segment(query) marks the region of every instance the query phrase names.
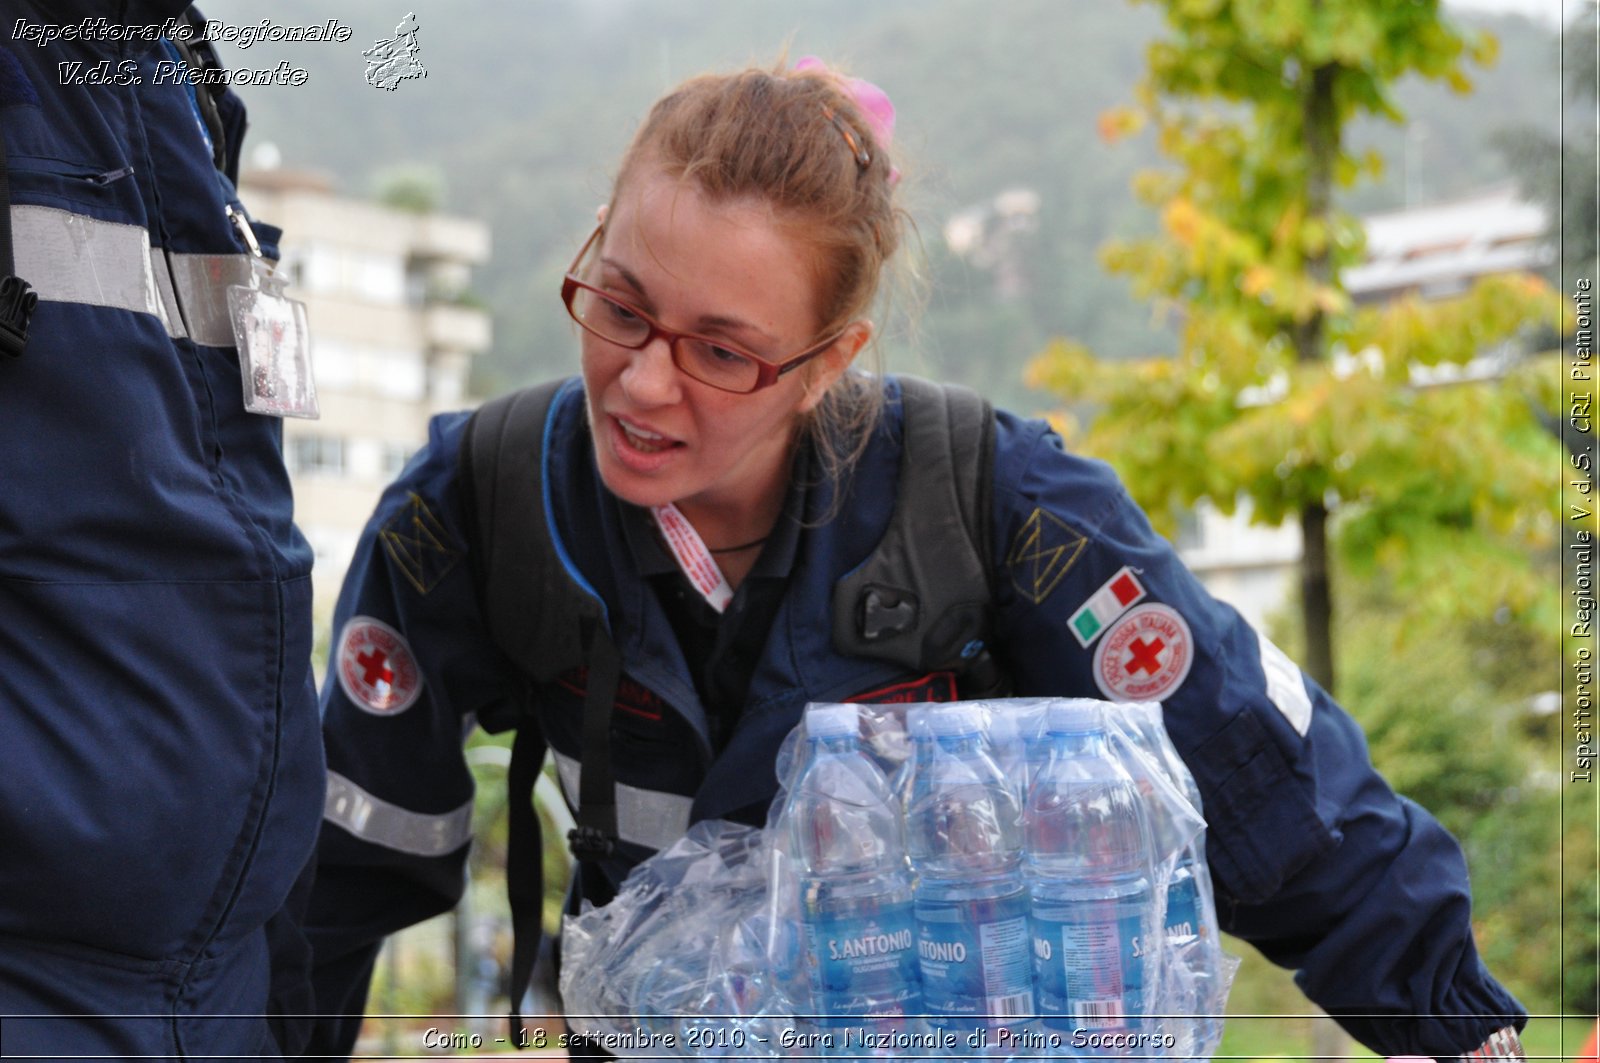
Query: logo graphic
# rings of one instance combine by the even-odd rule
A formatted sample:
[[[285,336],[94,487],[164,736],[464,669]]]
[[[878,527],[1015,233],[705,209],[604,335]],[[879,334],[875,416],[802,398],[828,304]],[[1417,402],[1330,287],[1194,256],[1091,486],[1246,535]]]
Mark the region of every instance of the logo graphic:
[[[658,694],[623,675],[618,681],[615,696],[614,707],[655,723],[661,723],[667,710],[667,704]],[[581,698],[586,696],[588,691],[588,666],[581,666],[558,677],[556,681],[563,688]]]
[[[925,676],[853,695],[847,700],[861,704],[912,704],[924,702],[950,702],[959,699],[954,672],[931,672]]]
[[[1068,626],[1080,645],[1087,648],[1110,623],[1147,595],[1146,591],[1131,569],[1125,566],[1109,580],[1069,618]]]
[[[355,616],[347,622],[340,636],[337,653],[337,675],[341,687],[350,700],[363,710],[381,716],[392,716],[403,712],[414,703],[421,691],[422,679],[415,658],[403,637],[391,627],[371,617]]]
[[[1093,668],[1096,684],[1108,699],[1115,701],[1159,701],[1177,689],[1186,678],[1193,660],[1193,639],[1188,625],[1176,611],[1164,604],[1150,603],[1133,608],[1107,632],[1095,654]]]
[[[369,85],[393,92],[403,80],[426,77],[426,70],[416,57],[419,47],[417,39],[419,27],[414,13],[408,13],[397,26],[393,38],[378,41],[362,53],[368,60],[365,79]]]
[[[1045,600],[1080,556],[1088,540],[1055,516],[1036,508],[1016,535],[1008,553],[1007,564],[1014,585],[1019,593],[1037,605]]]
[[[384,526],[380,533],[380,538],[389,556],[420,594],[427,595],[460,560],[460,553],[449,540],[448,532],[432,513],[420,496],[411,492],[408,505],[396,513]]]

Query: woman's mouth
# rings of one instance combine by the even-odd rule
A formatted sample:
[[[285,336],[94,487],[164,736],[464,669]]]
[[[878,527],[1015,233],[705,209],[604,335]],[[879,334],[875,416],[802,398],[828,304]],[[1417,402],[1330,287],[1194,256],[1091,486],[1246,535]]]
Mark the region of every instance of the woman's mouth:
[[[640,454],[647,455],[657,454],[683,445],[681,442],[631,423],[619,417],[613,417],[614,423],[619,427],[621,440],[630,449]]]

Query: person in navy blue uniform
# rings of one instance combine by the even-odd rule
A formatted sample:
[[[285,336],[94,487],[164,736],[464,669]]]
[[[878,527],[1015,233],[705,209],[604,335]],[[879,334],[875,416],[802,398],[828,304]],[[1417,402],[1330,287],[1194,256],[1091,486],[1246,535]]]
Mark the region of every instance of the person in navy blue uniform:
[[[158,76],[158,65],[190,62],[161,30],[186,14],[182,0],[20,2],[0,18],[0,113],[15,271],[37,298],[20,352],[0,357],[0,899],[0,1034],[8,1057],[209,1058],[279,1054],[268,1014],[272,943],[299,933],[278,917],[315,841],[325,790],[310,652],[310,550],[293,525],[279,419],[247,413],[225,288],[250,281],[253,240],[273,256],[276,231],[259,223],[248,233],[233,183],[245,118],[237,98]]]
[[[886,532],[901,475],[902,382],[852,368],[873,334],[867,311],[902,228],[888,152],[893,110],[873,87],[807,64],[691,80],[658,101],[623,158],[609,203],[567,275],[562,294],[578,328],[582,373],[556,395],[538,468],[546,523],[566,572],[598,604],[623,666],[610,722],[618,850],[584,870],[584,894],[600,902],[631,866],[705,817],[761,822],[775,791],[774,756],[807,702],[951,699],[961,693],[957,674],[923,673],[835,648],[830,621],[834,584],[861,564]],[[1509,1059],[1524,1010],[1482,967],[1472,939],[1467,872],[1457,845],[1429,814],[1392,792],[1371,766],[1357,724],[1265,637],[1199,586],[1104,465],[1072,455],[1045,423],[995,413],[992,522],[993,655],[1015,694],[1162,701],[1167,727],[1201,789],[1222,925],[1297,973],[1302,988],[1359,1039],[1382,1052]],[[553,754],[569,803],[579,805],[587,671],[536,682],[538,646],[519,659],[491,634],[482,589],[520,574],[482,569],[472,492],[459,460],[467,414],[437,417],[427,445],[383,496],[361,542],[337,607],[333,660],[323,693],[330,793],[308,928],[316,953],[318,1011],[358,1018],[381,937],[456,902],[469,838],[472,784],[459,747],[471,725],[532,727]],[[356,1022],[324,1023],[318,1051],[348,1054]]]

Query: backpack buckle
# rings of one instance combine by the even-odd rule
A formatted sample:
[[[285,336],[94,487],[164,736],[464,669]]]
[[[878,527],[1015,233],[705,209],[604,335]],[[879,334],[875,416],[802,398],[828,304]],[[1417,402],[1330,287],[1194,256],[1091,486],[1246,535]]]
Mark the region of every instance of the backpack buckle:
[[[0,351],[13,358],[20,356],[27,343],[30,318],[39,298],[26,281],[16,276],[7,276],[0,280]]]
[[[617,839],[594,827],[588,826],[578,826],[572,828],[567,835],[569,850],[578,861],[595,861],[614,855]]]
[[[903,634],[915,628],[918,620],[919,602],[916,595],[908,591],[876,585],[869,585],[861,599],[859,619],[859,630],[864,641],[873,642]]]

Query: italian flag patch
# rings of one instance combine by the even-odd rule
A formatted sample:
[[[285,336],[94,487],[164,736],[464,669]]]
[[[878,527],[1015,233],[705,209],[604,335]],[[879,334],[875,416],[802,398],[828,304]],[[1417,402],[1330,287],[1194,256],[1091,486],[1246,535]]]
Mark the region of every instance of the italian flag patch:
[[[1081,646],[1087,648],[1114,621],[1130,607],[1145,597],[1147,592],[1129,567],[1122,567],[1069,618],[1068,626]]]

